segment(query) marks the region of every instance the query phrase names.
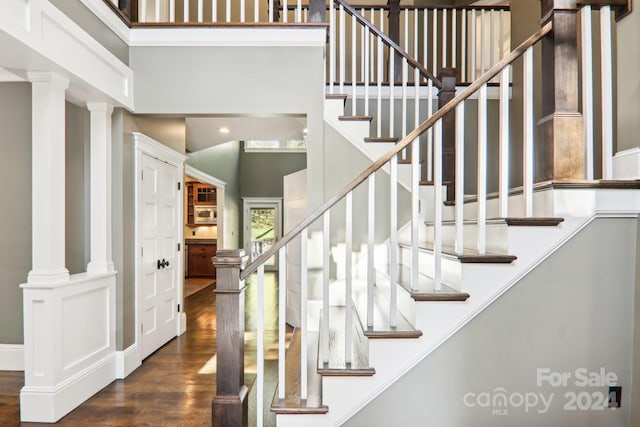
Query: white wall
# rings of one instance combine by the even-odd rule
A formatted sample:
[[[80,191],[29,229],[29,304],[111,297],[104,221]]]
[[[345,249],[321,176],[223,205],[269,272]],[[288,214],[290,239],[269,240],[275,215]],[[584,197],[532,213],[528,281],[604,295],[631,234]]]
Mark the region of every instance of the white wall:
[[[635,281],[636,240],[628,237],[636,236],[638,220],[626,219],[597,219],[518,283],[497,301],[415,367],[346,423],[346,427],[399,425],[406,426],[523,426],[558,425],[625,427],[638,424],[630,424],[634,304],[633,297]],[[566,392],[608,393],[607,386],[576,387],[574,374],[577,368],[585,368],[590,372],[605,370],[616,374],[622,387],[622,406],[620,410],[564,410]],[[466,407],[462,400],[467,393],[491,393],[501,386],[508,396],[517,393],[543,393],[546,399],[553,392],[552,404],[545,415],[511,406],[506,415],[492,415],[492,407]],[[566,387],[537,386],[537,368],[548,368],[552,371],[573,373]]]

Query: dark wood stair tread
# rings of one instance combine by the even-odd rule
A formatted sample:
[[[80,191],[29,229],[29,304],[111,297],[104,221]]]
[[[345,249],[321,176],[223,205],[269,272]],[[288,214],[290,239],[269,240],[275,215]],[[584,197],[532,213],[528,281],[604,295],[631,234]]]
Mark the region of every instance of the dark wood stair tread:
[[[434,185],[434,181],[430,180],[421,180],[419,183],[419,185],[424,186],[432,186]],[[451,181],[443,181],[442,184],[444,186],[450,185],[451,183]]]
[[[502,224],[510,226],[556,226],[563,222],[565,218],[559,217],[507,217],[505,218],[490,218],[486,220],[486,225],[498,225]],[[448,226],[455,225],[455,220],[443,220],[442,225]],[[477,225],[477,220],[464,220],[463,225]],[[428,226],[432,226],[435,224],[429,221],[424,223]]]
[[[345,94],[325,94],[325,98],[328,99],[333,99],[346,100],[348,96]]]
[[[399,271],[398,284],[404,288],[411,296],[416,301],[466,301],[469,297],[469,293],[460,292],[444,284],[441,285],[441,290],[435,291],[435,284],[433,279],[421,273],[418,274],[418,284],[417,289],[411,289],[411,268],[403,265],[399,265]],[[375,267],[377,271],[385,276],[389,281],[389,265],[379,265]]]
[[[488,263],[509,264],[518,258],[513,255],[489,253],[479,254],[477,251],[465,248],[462,254],[457,254],[454,248],[449,246],[443,245],[442,250],[443,257],[458,259],[462,263]],[[433,244],[429,243],[419,243],[419,250],[429,251],[433,251]],[[411,249],[411,244],[402,242],[399,246]]]
[[[308,370],[310,373],[307,392],[307,399],[303,400],[299,397],[301,388],[300,378],[301,333],[299,329],[296,329],[293,334],[291,342],[287,351],[285,362],[285,399],[279,400],[277,387],[271,405],[271,411],[280,414],[323,414],[328,412],[328,407],[322,404],[322,385],[321,378],[316,374],[314,370]],[[315,350],[317,340],[314,334],[310,334],[311,350]]]
[[[400,139],[401,138],[393,137],[367,137],[363,140],[367,143],[397,143]]]
[[[374,119],[373,118],[372,116],[350,116],[342,115],[344,116],[340,116],[337,118],[341,121],[366,121],[370,122]]]
[[[355,307],[352,309],[352,347],[351,362],[347,364],[345,354],[345,339],[346,335],[344,327],[345,325],[346,307],[342,306],[331,306],[329,310],[329,359],[328,363],[323,363],[322,347],[323,339],[322,328],[327,316],[321,315],[318,351],[317,371],[320,375],[327,376],[371,376],[375,374],[375,369],[369,366],[368,357],[368,342],[363,334]]]
[[[366,289],[360,289],[354,293],[354,301],[358,311],[362,327],[365,336],[371,339],[384,338],[414,339],[422,336],[422,332],[415,329],[405,317],[398,310],[396,326],[391,326],[389,320],[389,310],[390,306],[388,298],[379,289],[375,288],[374,293],[373,322],[373,327],[367,326],[366,318],[367,298]]]

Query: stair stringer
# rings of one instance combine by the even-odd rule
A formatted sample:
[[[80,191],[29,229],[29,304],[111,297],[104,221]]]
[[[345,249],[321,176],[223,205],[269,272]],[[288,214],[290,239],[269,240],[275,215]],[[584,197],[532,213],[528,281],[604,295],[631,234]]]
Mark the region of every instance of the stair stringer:
[[[464,290],[472,296],[465,302],[416,302],[416,328],[423,332],[423,337],[414,340],[380,339],[370,340],[370,365],[376,369],[375,376],[363,378],[343,377],[323,377],[323,403],[329,407],[329,413],[322,415],[278,415],[277,422],[279,427],[298,426],[340,426],[442,344],[562,246],[598,217],[637,217],[640,210],[640,191],[615,192],[615,190],[596,190],[607,194],[594,194],[591,215],[578,217],[566,217],[562,224],[543,233],[536,227],[530,230],[524,227],[513,236],[513,253],[519,257],[512,265],[466,265],[469,274],[465,275]]]

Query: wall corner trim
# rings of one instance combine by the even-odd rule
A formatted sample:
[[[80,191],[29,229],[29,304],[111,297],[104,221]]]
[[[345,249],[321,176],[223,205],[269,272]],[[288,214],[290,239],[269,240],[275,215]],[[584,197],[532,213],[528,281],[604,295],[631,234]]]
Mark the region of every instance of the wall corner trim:
[[[11,371],[24,371],[24,344],[0,344],[0,370]]]

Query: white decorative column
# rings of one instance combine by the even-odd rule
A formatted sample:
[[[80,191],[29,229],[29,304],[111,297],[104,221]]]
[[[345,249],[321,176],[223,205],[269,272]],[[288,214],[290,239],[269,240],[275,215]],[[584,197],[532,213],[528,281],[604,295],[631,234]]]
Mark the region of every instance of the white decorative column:
[[[88,103],[87,107],[90,112],[90,174],[91,250],[91,259],[87,267],[87,273],[92,274],[110,273],[114,271],[114,265],[112,259],[112,154],[111,121],[113,107],[106,103]]]
[[[63,282],[69,280],[69,273],[65,266],[65,92],[69,85],[69,80],[52,72],[29,72],[28,77],[32,84],[32,269],[28,275],[28,283],[38,284]]]

